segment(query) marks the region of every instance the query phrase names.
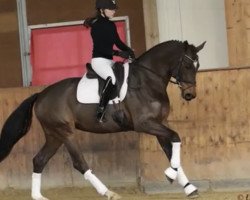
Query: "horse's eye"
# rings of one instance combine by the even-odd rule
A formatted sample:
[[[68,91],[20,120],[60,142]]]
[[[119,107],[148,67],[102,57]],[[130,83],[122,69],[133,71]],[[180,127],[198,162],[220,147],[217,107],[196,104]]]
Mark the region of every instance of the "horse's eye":
[[[194,66],[193,62],[187,62],[186,64],[185,62],[185,67],[188,69],[193,69],[194,67]]]
[[[193,67],[193,65],[191,64],[187,64],[186,67],[188,69],[192,69]]]

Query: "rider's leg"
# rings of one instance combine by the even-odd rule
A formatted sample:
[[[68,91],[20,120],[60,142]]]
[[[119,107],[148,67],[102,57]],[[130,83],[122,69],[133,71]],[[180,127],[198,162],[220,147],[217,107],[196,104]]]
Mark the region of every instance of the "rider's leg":
[[[114,86],[112,83],[112,81],[111,77],[108,77],[105,82],[105,84],[103,90],[101,94],[100,100],[97,110],[97,119],[99,122],[103,122],[103,120],[106,108],[111,96],[113,92],[115,87]]]
[[[100,101],[97,111],[97,119],[99,122],[103,122],[103,120],[106,108],[108,103],[110,99],[110,97],[115,87],[115,84],[116,80],[112,69],[113,63],[113,62],[114,61],[103,58],[93,58],[91,62],[93,70],[101,77],[105,80],[106,80],[105,83],[103,90],[101,94]]]
[[[112,81],[112,84],[115,85],[116,81],[116,80],[112,67],[114,63],[113,61],[108,59],[102,58],[93,58],[91,61],[92,68],[101,78],[105,80],[109,77],[111,77]]]

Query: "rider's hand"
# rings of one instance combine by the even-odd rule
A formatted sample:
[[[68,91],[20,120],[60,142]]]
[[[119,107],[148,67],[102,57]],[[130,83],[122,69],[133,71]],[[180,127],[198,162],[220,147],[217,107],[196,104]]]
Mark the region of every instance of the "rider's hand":
[[[135,55],[133,50],[127,51],[123,51],[113,50],[113,54],[114,56],[118,56],[124,58],[125,59],[129,59],[134,60],[135,59]]]
[[[135,54],[133,50],[132,50],[130,51],[129,52],[129,59],[134,60],[135,60],[136,56],[135,58]]]
[[[119,56],[119,53],[121,53],[117,50],[113,50],[113,55],[115,56]]]
[[[127,51],[120,51],[119,54],[119,56],[125,59],[129,59],[130,55],[131,54]]]

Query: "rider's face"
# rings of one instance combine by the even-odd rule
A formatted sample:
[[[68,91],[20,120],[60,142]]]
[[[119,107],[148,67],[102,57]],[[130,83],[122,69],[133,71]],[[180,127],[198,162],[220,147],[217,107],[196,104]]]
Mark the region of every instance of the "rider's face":
[[[105,16],[109,18],[110,19],[114,17],[116,10],[104,9],[103,11]]]

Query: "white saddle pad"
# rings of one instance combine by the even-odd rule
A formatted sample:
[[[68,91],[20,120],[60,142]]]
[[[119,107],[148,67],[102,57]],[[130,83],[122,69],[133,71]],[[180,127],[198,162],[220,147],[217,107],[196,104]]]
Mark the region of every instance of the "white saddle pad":
[[[77,88],[77,100],[81,103],[89,104],[96,103],[94,104],[99,103],[100,99],[98,92],[99,87],[98,80],[99,79],[88,79],[85,74],[80,81]],[[121,88],[120,93],[120,98],[117,97],[109,101],[109,104],[113,104],[113,100],[116,103],[120,102],[118,101],[123,101],[126,95],[128,86],[127,81],[128,76],[129,72],[129,65],[128,63],[124,63],[123,67],[125,68],[124,78],[124,82]]]

